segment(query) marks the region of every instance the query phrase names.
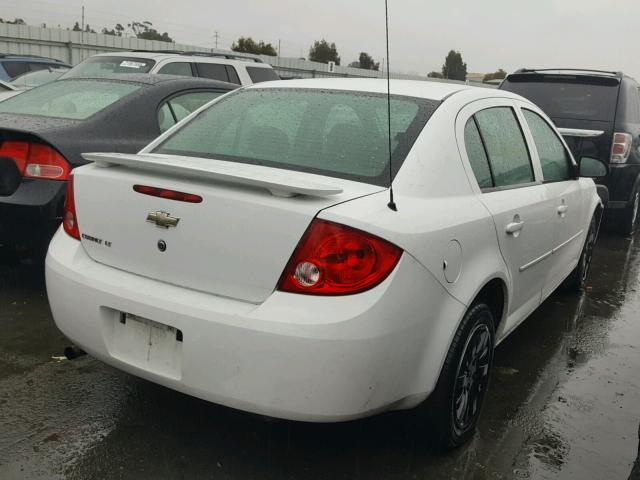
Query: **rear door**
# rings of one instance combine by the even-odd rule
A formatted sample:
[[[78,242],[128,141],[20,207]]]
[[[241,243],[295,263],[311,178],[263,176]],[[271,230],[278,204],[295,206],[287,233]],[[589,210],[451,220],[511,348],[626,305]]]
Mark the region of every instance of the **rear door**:
[[[506,263],[511,279],[510,299],[508,307],[506,330],[510,330],[538,306],[549,265],[554,236],[548,217],[549,204],[547,190],[540,180],[540,168],[530,155],[524,135],[516,113],[514,101],[506,99],[493,99],[475,102],[463,109],[458,118],[459,138],[464,138],[464,146],[470,169],[477,181],[480,199],[493,217],[500,251]]]
[[[577,174],[577,167],[560,138],[546,120],[534,110],[523,105],[521,111],[532,141],[532,149],[539,160],[542,172],[543,181],[550,203],[548,211],[548,220],[554,231],[554,243],[552,251],[552,258],[543,290],[543,298],[551,294],[573,269],[580,255],[585,232],[583,192]]]

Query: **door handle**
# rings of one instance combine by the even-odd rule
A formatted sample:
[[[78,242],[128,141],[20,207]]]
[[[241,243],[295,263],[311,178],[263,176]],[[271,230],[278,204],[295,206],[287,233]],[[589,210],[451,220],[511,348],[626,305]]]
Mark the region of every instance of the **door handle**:
[[[507,224],[505,229],[507,234],[509,234],[513,235],[521,231],[524,225],[524,221],[518,221],[520,220]]]
[[[564,216],[567,212],[569,207],[565,204],[563,204],[557,207],[557,213],[562,216]]]

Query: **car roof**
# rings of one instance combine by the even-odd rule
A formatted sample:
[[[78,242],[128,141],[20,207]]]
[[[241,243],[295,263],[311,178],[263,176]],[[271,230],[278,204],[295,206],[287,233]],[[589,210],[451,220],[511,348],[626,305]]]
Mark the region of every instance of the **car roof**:
[[[165,84],[170,82],[184,84],[187,86],[192,85],[195,87],[201,86],[205,87],[210,86],[215,88],[232,89],[236,89],[240,85],[210,79],[201,77],[192,77],[175,75],[159,74],[111,74],[100,76],[83,76],[62,78],[56,81],[88,80],[99,81],[115,81],[128,82],[142,84],[151,86],[152,85]]]
[[[63,65],[67,65],[66,63],[58,59],[33,55],[29,55],[11,54],[0,53],[0,60],[23,61],[58,64]]]
[[[521,97],[512,93],[490,88],[476,87],[463,84],[430,81],[408,80],[391,80],[391,95],[401,95],[441,101],[454,94],[465,91],[474,92],[482,96],[504,97],[521,99]],[[341,78],[318,78],[316,79],[309,79],[274,81],[260,83],[245,88],[249,89],[280,88],[317,89],[354,91],[387,94],[387,79]]]
[[[193,54],[172,53],[164,51],[159,52],[153,51],[117,51],[97,54],[92,57],[100,57],[104,56],[109,57],[141,58],[154,60],[158,62],[165,59],[178,59],[190,62],[211,63],[222,63],[236,66],[241,65],[262,68],[273,68],[268,64],[258,61],[251,61],[255,58],[248,55],[242,59],[225,58],[224,56],[207,56],[207,52],[193,52]]]

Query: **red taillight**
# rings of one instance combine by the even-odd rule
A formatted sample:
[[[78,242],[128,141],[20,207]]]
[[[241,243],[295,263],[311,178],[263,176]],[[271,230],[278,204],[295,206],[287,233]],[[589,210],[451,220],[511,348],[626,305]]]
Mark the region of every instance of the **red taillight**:
[[[282,291],[315,295],[342,295],[359,293],[372,288],[382,282],[395,267],[402,254],[402,249],[378,237],[353,228],[323,220],[315,219],[305,233],[288,264],[279,282],[278,289]]]
[[[29,143],[21,141],[4,141],[0,147],[0,157],[12,158],[21,174],[23,176],[29,152]]]
[[[614,133],[611,154],[610,163],[625,163],[627,160],[630,154],[633,142],[633,136],[628,133]]]
[[[142,185],[134,185],[133,189],[137,192],[146,195],[154,196],[171,200],[180,201],[190,203],[201,203],[203,199],[197,195],[177,191]]]
[[[65,232],[75,239],[80,240],[80,235],[75,207],[74,188],[74,179],[73,175],[70,175],[67,183],[66,196],[63,215],[63,225]]]
[[[53,148],[47,145],[23,141],[7,140],[0,145],[0,157],[7,157],[13,159],[22,176],[30,178],[39,178],[57,180],[67,180],[71,169],[64,157]]]

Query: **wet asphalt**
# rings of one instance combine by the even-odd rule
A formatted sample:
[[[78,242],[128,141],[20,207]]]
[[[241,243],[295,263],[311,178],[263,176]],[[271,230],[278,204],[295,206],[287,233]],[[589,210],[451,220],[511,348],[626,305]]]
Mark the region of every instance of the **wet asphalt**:
[[[447,455],[435,451],[414,412],[398,412],[346,424],[321,425],[269,420],[204,402],[124,374],[87,356],[71,361],[57,359],[69,343],[55,327],[48,307],[41,267],[0,248],[0,479],[146,479],[514,479],[630,479],[638,452],[640,410],[640,234],[635,240],[602,235],[595,253],[587,291],[583,295],[554,294],[516,332],[498,347],[494,375],[477,434],[469,445]]]

